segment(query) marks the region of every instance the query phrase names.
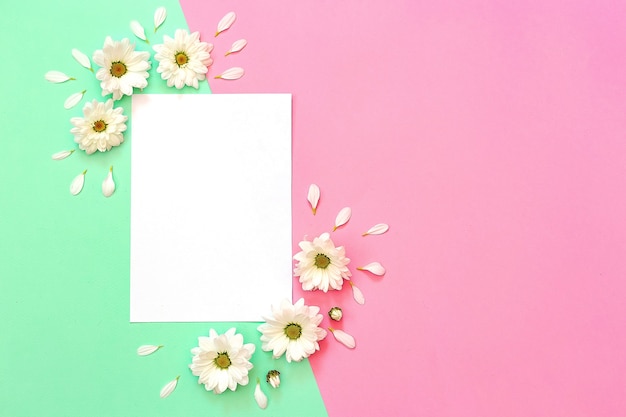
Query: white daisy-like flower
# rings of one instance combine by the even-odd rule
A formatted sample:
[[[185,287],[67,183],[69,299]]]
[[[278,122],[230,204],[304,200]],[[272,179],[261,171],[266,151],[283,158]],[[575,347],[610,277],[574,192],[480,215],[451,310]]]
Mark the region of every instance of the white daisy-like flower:
[[[324,233],[318,237],[314,238],[312,242],[306,240],[299,243],[299,247],[303,250],[292,257],[298,262],[294,270],[294,274],[299,280],[304,290],[313,290],[320,289],[326,293],[329,289],[341,290],[344,279],[348,279],[352,275],[346,265],[351,261],[345,255],[345,248],[342,246],[336,248],[328,233]]]
[[[149,52],[135,51],[135,45],[130,43],[129,39],[125,38],[118,42],[113,40],[107,36],[104,43],[103,49],[95,51],[93,57],[94,62],[101,67],[96,74],[96,78],[101,81],[102,95],[105,96],[112,93],[114,100],[119,100],[124,95],[129,96],[133,94],[133,88],[137,88],[144,89],[147,85],[147,79],[149,75],[147,71],[151,66],[148,60],[150,56]]]
[[[279,358],[285,353],[288,362],[301,360],[308,357],[320,349],[318,342],[326,337],[327,332],[319,326],[323,318],[317,306],[305,306],[303,297],[293,305],[286,299],[282,301],[279,307],[272,306],[272,317],[263,317],[266,322],[256,328],[261,332],[262,350],[267,351],[272,351],[275,359]]]
[[[186,30],[177,29],[173,39],[165,35],[163,44],[156,45],[152,48],[156,51],[155,58],[159,63],[157,70],[161,75],[162,79],[167,80],[167,85],[170,87],[174,86],[178,89],[182,89],[186,85],[198,89],[198,81],[206,80],[206,74],[213,61],[210,55],[214,45],[199,41],[200,33],[196,32],[189,34]]]
[[[80,149],[85,150],[87,154],[91,154],[97,151],[103,152],[111,150],[112,147],[120,145],[124,140],[123,133],[127,128],[126,123],[127,117],[122,114],[124,109],[121,107],[113,108],[113,100],[109,99],[104,103],[94,100],[85,104],[83,111],[84,117],[75,117],[69,120],[75,127],[69,131],[75,136],[75,142],[78,143]]]
[[[251,343],[244,344],[242,334],[236,334],[236,328],[231,328],[224,334],[218,335],[215,330],[210,329],[208,337],[198,337],[199,346],[192,349],[193,358],[190,367],[192,374],[199,377],[198,384],[204,384],[207,391],[213,390],[217,395],[228,389],[235,391],[238,384],[243,386],[249,383],[248,371],[254,366],[249,361],[255,350],[255,345]]]

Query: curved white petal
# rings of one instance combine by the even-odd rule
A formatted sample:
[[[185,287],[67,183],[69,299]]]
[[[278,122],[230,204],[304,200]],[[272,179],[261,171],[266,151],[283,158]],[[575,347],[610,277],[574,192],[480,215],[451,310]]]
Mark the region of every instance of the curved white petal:
[[[245,73],[243,68],[239,67],[234,67],[226,70],[221,74],[213,78],[219,79],[232,80],[236,80],[242,77]]]
[[[93,69],[91,65],[90,60],[87,55],[86,55],[78,49],[74,48],[71,52],[74,58],[79,64],[93,72]]]
[[[260,382],[259,378],[257,378],[257,382],[254,394],[255,399],[258,405],[261,409],[263,409],[267,408],[268,402],[267,396],[262,391],[260,386]]]
[[[145,31],[143,27],[138,21],[134,20],[130,22],[130,28],[134,35],[138,38],[142,40],[147,42]]]
[[[367,231],[362,234],[362,236],[373,235],[380,235],[385,233],[389,230],[389,226],[387,224],[381,223],[373,226]]]
[[[222,32],[230,28],[231,26],[234,22],[236,18],[236,14],[233,12],[229,12],[220,20],[217,26],[217,30],[215,35],[216,37]]]
[[[385,274],[386,272],[385,268],[378,262],[373,262],[361,267],[356,268],[359,270],[366,271],[367,271],[375,275],[381,276]]]
[[[160,392],[160,396],[161,398],[165,398],[169,396],[176,388],[180,376],[177,376],[175,379],[169,382],[162,388]]]
[[[56,153],[52,155],[52,159],[55,160],[62,160],[70,156],[75,150],[65,150]]]
[[[158,8],[157,8],[154,14],[154,32],[156,33],[157,29],[162,25],[165,20],[167,16],[167,13],[165,7],[160,7]]]
[[[109,197],[114,193],[115,189],[115,183],[112,176],[112,171],[113,167],[111,166],[106,178],[105,179],[102,184],[102,192],[104,196],[108,198]]]
[[[319,187],[315,184],[311,184],[309,188],[307,198],[311,206],[313,214],[314,214],[315,216],[320,196],[320,191]]]
[[[349,220],[351,216],[351,208],[349,207],[343,207],[345,208],[341,209],[337,216],[336,215],[335,223],[333,231],[334,231],[341,226],[347,223]]]
[[[78,195],[82,190],[84,185],[85,177],[87,170],[86,170],[74,178],[70,186],[70,193],[73,195]]]
[[[137,354],[140,356],[146,356],[151,354],[155,352],[162,347],[164,346],[160,345],[142,345],[137,348]]]
[[[356,344],[354,337],[347,333],[342,330],[330,328],[329,329],[333,334],[336,340],[338,341],[347,347],[351,349],[355,348]]]
[[[350,280],[350,284],[352,288],[353,296],[354,299],[358,304],[363,305],[365,304],[365,298],[361,290],[351,281]]]
[[[84,90],[81,92],[75,93],[71,95],[65,100],[64,104],[64,108],[66,109],[70,109],[77,105],[82,99],[86,90]]]
[[[225,56],[241,51],[247,44],[247,40],[245,39],[239,39],[233,43],[230,49],[225,54]]]
[[[53,71],[48,71],[45,75],[45,79],[50,82],[53,83],[61,83],[65,82],[69,80],[75,80],[75,78],[69,76],[62,72],[51,70]]]

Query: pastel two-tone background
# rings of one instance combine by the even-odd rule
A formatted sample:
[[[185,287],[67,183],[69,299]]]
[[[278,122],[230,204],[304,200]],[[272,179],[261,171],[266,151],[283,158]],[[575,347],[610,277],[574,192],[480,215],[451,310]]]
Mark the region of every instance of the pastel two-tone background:
[[[97,5],[73,0],[61,3],[38,1],[16,2],[1,14],[2,39],[0,139],[0,416],[282,415],[287,416],[620,416],[626,414],[626,256],[626,158],[625,129],[626,3],[607,1],[408,1],[172,1],[136,4],[115,0]],[[253,384],[219,396],[204,392],[186,368],[197,336],[230,327],[230,323],[130,324],[128,320],[130,157],[132,138],[112,153],[88,156],[79,151],[66,161],[51,161],[51,153],[73,147],[69,119],[81,109],[63,110],[63,99],[87,84],[89,97],[98,97],[91,74],[74,63],[69,52],[75,47],[89,53],[101,47],[105,36],[132,37],[127,23],[135,18],[149,28],[155,7],[166,6],[170,14],[162,34],[187,26],[215,45],[216,61],[199,93],[293,93],[293,242],[329,230],[339,209],[351,205],[354,218],[332,236],[347,247],[354,267],[379,260],[388,270],[382,279],[354,270],[354,281],[368,298],[364,307],[354,304],[348,289],[330,295],[302,293],[294,280],[294,295],[325,308],[340,304],[347,313],[340,326],[357,338],[357,348],[351,352],[328,337],[310,361],[289,365],[256,351],[254,378],[273,366],[285,372],[282,388],[270,392],[270,408],[259,411],[252,397]],[[311,182],[321,185],[322,198],[317,216],[312,217],[304,197]],[[112,163],[119,189],[109,200],[100,195],[100,183]],[[75,84],[50,85],[42,75],[53,68],[77,75]],[[216,22],[231,9],[239,16],[233,28],[214,39]],[[248,73],[232,83],[212,78],[229,66],[243,66]],[[86,188],[77,198],[67,192],[72,177],[88,168]],[[359,234],[378,221],[391,224],[387,235],[362,238]],[[138,358],[135,347],[148,342],[167,345],[153,356]],[[171,397],[161,401],[157,391],[180,373],[179,387]],[[231,42],[244,36],[250,43],[238,56],[223,57]],[[172,138],[172,152],[193,152],[193,138]],[[147,92],[166,92],[153,68]],[[254,324],[237,324],[247,340],[259,337]]]

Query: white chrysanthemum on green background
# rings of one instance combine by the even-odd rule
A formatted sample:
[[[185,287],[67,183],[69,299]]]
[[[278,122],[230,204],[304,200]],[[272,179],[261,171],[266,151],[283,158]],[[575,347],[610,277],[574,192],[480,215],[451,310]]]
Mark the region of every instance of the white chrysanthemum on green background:
[[[300,361],[319,350],[319,341],[326,337],[326,331],[318,326],[324,317],[319,313],[319,306],[305,306],[303,297],[293,305],[287,300],[283,300],[279,306],[272,306],[272,316],[264,317],[265,323],[260,325],[257,329],[261,332],[262,350],[267,351],[273,351],[273,358],[278,358],[285,354],[287,361]]]
[[[75,141],[78,145],[80,149],[85,150],[87,154],[91,154],[97,151],[103,152],[111,150],[113,147],[118,146],[124,141],[123,134],[127,127],[125,123],[128,117],[122,114],[124,109],[120,107],[113,108],[113,100],[109,99],[104,103],[94,100],[85,104],[83,111],[84,117],[75,117],[69,120],[75,126],[69,131],[75,136]]]
[[[165,35],[163,44],[156,45],[152,48],[156,51],[154,58],[160,63],[156,71],[161,74],[162,79],[167,80],[167,85],[170,87],[174,86],[178,89],[182,89],[186,85],[198,89],[198,81],[206,80],[206,74],[213,61],[210,54],[214,45],[199,41],[199,32],[194,32],[190,34],[183,29],[176,30],[174,38]]]
[[[342,246],[336,248],[328,233],[324,233],[318,237],[314,238],[312,242],[306,240],[298,243],[302,251],[294,255],[294,259],[298,262],[294,270],[294,274],[299,280],[304,290],[314,290],[319,289],[326,292],[330,289],[341,290],[344,279],[348,279],[351,275],[347,265],[351,260],[345,256],[345,248]]]
[[[94,62],[101,67],[96,74],[96,78],[101,81],[102,95],[105,96],[112,93],[114,100],[118,100],[124,95],[129,96],[133,94],[133,88],[137,88],[144,89],[147,85],[147,79],[149,75],[147,71],[151,66],[149,62],[150,54],[146,52],[135,51],[135,45],[130,43],[129,39],[125,38],[120,41],[113,41],[111,37],[107,36],[102,50],[95,51],[93,57]]]
[[[249,381],[248,372],[254,366],[249,361],[255,350],[255,344],[244,344],[242,334],[236,334],[236,328],[231,328],[225,333],[220,335],[214,330],[210,328],[209,337],[198,337],[199,346],[192,349],[193,358],[190,367],[192,374],[199,377],[198,383],[204,384],[207,391],[213,390],[217,395],[228,389],[235,391],[238,385],[247,385]]]

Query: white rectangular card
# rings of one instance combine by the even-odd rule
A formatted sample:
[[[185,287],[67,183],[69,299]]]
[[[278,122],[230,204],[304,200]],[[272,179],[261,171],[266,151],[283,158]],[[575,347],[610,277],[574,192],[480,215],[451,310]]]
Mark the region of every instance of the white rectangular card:
[[[132,95],[130,318],[131,322],[262,321],[261,314],[268,312],[271,304],[283,298],[291,299],[292,283],[291,204],[291,94],[238,94]]]

